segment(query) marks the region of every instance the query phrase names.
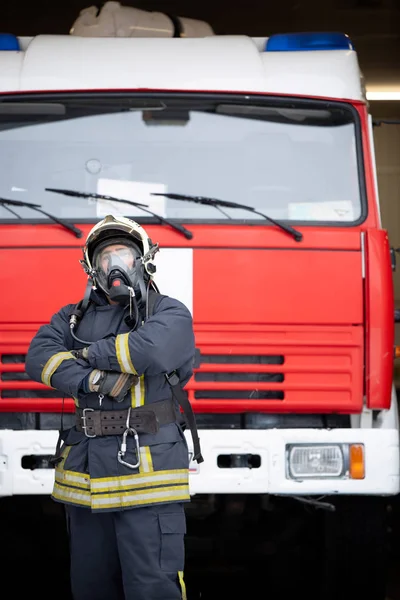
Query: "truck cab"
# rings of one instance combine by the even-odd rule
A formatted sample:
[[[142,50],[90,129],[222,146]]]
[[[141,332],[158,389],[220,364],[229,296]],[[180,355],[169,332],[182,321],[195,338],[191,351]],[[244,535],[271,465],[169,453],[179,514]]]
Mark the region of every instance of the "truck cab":
[[[204,464],[190,463],[191,506],[187,510],[196,525],[234,514],[239,525],[249,503],[261,517],[280,523],[275,538],[286,541],[285,552],[292,552],[286,517],[292,506],[325,509],[327,597],[340,588],[343,572],[352,578],[354,589],[376,590],[376,600],[384,597],[385,499],[399,493],[399,439],[397,401],[393,385],[394,309],[390,243],[381,223],[371,122],[363,78],[351,39],[342,33],[274,34],[264,38],[214,35],[209,29],[191,37],[123,36],[93,30],[97,17],[92,14],[89,29],[76,26],[68,36],[0,37],[0,229],[1,233],[0,362],[0,454],[2,458],[0,497],[49,495],[55,474],[48,461],[54,450],[62,415],[64,427],[73,426],[75,403],[51,387],[28,380],[23,361],[32,336],[63,305],[81,300],[87,280],[80,263],[84,238],[93,225],[109,213],[135,218],[160,245],[155,281],[161,292],[184,301],[193,314],[197,351],[193,377],[185,388],[198,420]],[[367,555],[375,564],[360,583],[349,565],[364,567]],[[223,537],[223,525],[211,528],[211,540]],[[193,540],[200,536],[198,526],[192,526]]]

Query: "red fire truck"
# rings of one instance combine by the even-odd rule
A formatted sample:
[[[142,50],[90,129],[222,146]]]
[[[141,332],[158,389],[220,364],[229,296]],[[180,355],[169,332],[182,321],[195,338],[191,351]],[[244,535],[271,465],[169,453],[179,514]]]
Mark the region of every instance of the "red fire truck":
[[[28,37],[0,34],[0,281],[0,497],[49,496],[55,473],[47,461],[54,451],[62,414],[64,428],[73,425],[74,400],[28,378],[23,361],[32,336],[62,305],[81,300],[87,282],[80,263],[85,235],[107,213],[135,218],[160,245],[156,282],[161,292],[181,299],[193,313],[197,351],[194,375],[185,388],[198,420],[204,464],[189,463],[192,500],[187,514],[198,520],[192,537],[210,536],[212,549],[208,573],[217,567],[221,539],[234,556],[252,557],[256,544],[243,533],[233,545],[225,531],[248,531],[257,513],[257,534],[268,547],[268,562],[281,553],[292,578],[317,575],[292,540],[291,525],[299,517],[303,540],[311,536],[308,521],[310,511],[322,515],[328,593],[343,587],[343,578],[349,576],[361,599],[363,590],[376,590],[375,600],[384,599],[385,503],[399,492],[399,435],[397,401],[393,385],[394,315],[391,253],[387,233],[381,225],[370,113],[356,52],[350,39],[342,33],[274,34],[261,38],[215,35],[208,24],[125,8],[111,1],[100,11],[84,10],[69,34]]]

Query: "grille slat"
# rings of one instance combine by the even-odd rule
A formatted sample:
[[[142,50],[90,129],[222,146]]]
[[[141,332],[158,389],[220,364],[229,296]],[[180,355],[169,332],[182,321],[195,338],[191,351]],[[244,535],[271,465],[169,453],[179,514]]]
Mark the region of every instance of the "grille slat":
[[[59,398],[61,399],[65,397],[65,394],[52,389],[48,390],[44,389],[26,389],[22,390],[2,390],[0,396],[4,399],[30,398]]]
[[[1,363],[6,364],[12,364],[25,363],[26,358],[26,354],[3,354],[0,359]]]
[[[218,399],[246,400],[284,400],[284,391],[252,390],[232,390],[234,391],[214,390],[210,391],[204,390],[206,391],[194,391],[194,399],[205,399],[209,400]]]
[[[250,355],[242,354],[201,354],[200,352],[199,359],[201,364],[266,364],[277,365],[284,364],[284,355],[260,355],[248,354]]]
[[[197,415],[204,413],[249,414],[257,411],[264,414],[317,413],[357,413],[362,409],[364,378],[364,328],[351,325],[302,325],[279,323],[266,324],[218,323],[195,323],[195,333],[198,346],[194,365],[194,375],[187,383],[185,389]],[[61,394],[27,378],[25,374],[25,356],[32,338],[40,323],[28,325],[13,325],[0,326],[0,411],[16,411],[59,412],[63,404]],[[73,413],[74,400],[65,398],[65,406]]]
[[[279,373],[254,373],[232,372],[218,373],[206,372],[195,373],[195,381],[212,382],[212,381],[219,382],[280,382],[284,381],[284,375]]]
[[[29,375],[25,372],[3,372],[1,375],[1,381],[23,381],[30,380]]]
[[[202,354],[198,351],[196,367],[201,370],[196,370],[194,377],[195,382],[235,383],[282,383],[285,378],[284,373],[276,372],[276,367],[271,373],[265,368],[269,365],[273,367],[283,365],[285,361],[283,355],[242,354]],[[283,400],[285,395],[283,390],[254,389],[238,390],[227,389],[207,390],[201,390],[195,389],[194,394],[194,400],[211,400],[215,399],[234,400]],[[250,373],[244,369],[248,364]],[[257,365],[260,365],[261,370],[257,372]]]

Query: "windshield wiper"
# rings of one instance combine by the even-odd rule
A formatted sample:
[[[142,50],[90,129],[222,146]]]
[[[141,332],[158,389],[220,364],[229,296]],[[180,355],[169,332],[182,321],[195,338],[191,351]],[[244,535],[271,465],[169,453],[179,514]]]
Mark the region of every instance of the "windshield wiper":
[[[153,192],[152,195],[159,196],[163,196],[171,199],[191,202],[201,204],[213,206],[217,208],[221,206],[229,208],[240,208],[261,216],[292,236],[299,243],[303,238],[303,234],[297,230],[290,226],[275,220],[268,216],[258,211],[254,208],[250,206],[228,201],[206,197],[179,194],[175,193],[169,193]]]
[[[167,219],[148,209],[148,205],[133,201],[95,193],[88,193],[65,189],[55,188],[45,188],[45,191],[47,191],[66,195],[68,196],[84,198],[90,198],[98,200],[104,200],[119,203],[123,203],[134,206],[160,220],[160,222],[164,223],[184,235],[188,239],[192,239],[193,234],[182,225],[174,223]]]
[[[8,205],[18,207],[27,207],[42,214],[46,216],[51,220],[67,229],[75,234],[76,238],[81,238],[83,232],[72,224],[70,224],[47,212],[42,209],[40,205],[26,202],[22,201],[0,198],[0,205],[3,205],[6,209],[17,217],[17,218],[22,219],[22,217],[12,210],[8,208]]]

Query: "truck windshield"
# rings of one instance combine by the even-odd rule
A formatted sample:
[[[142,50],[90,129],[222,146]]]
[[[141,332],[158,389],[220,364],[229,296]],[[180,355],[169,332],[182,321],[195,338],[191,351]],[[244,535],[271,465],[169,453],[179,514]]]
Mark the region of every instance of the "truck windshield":
[[[248,210],[228,207],[219,212],[211,205],[179,201],[164,194],[173,193],[218,198],[250,206],[276,220],[294,222],[337,224],[357,222],[364,215],[362,194],[361,162],[358,144],[358,123],[355,111],[344,103],[271,98],[250,95],[180,94],[68,94],[8,96],[0,98],[0,196],[41,205],[42,209],[61,219],[81,222],[97,220],[108,214],[131,216],[144,221],[158,220],[133,205],[69,197],[49,192],[44,188],[64,188],[128,199],[146,204],[151,211],[167,219],[188,222],[217,222],[226,223],[255,221],[270,225],[262,216]],[[4,222],[46,221],[46,216],[20,206],[18,216],[0,205],[0,220]]]

